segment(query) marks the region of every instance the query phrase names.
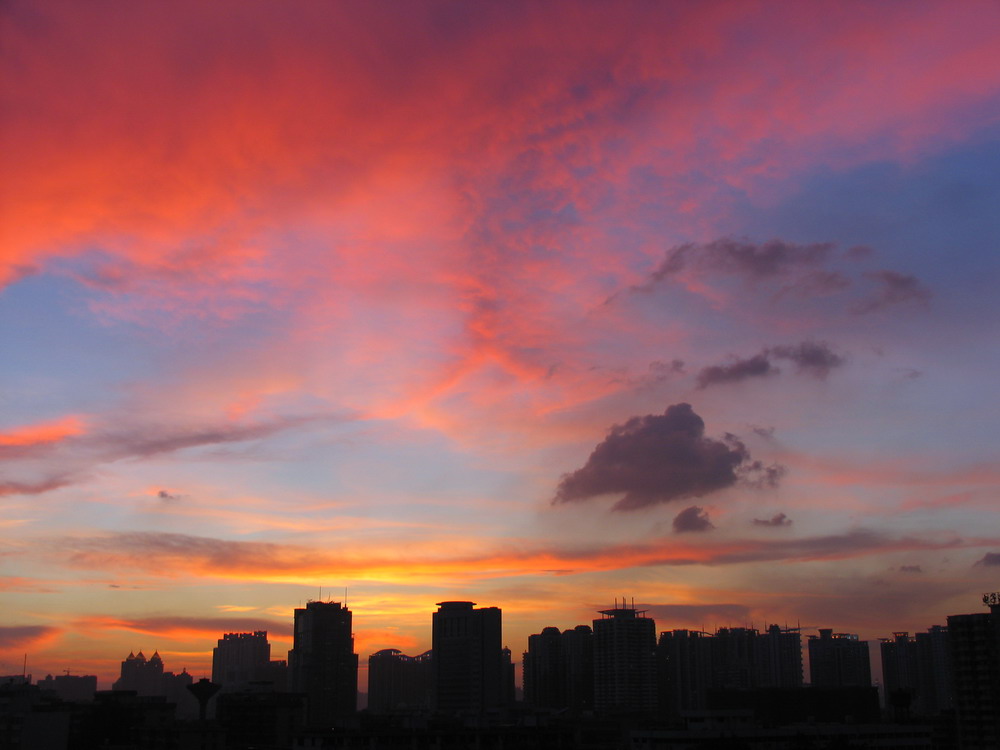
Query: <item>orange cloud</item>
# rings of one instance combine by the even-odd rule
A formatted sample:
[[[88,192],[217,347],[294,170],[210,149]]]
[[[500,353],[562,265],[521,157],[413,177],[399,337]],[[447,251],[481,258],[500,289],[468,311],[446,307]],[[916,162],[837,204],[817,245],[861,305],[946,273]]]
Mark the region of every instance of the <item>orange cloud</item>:
[[[446,579],[467,581],[519,576],[560,575],[653,566],[734,565],[753,562],[843,560],[895,551],[942,550],[997,544],[993,539],[963,539],[953,535],[894,536],[857,529],[846,533],[796,539],[766,540],[727,540],[715,543],[696,543],[669,538],[643,543],[554,550],[526,543],[521,549],[498,549],[478,554],[435,555],[409,548],[404,559],[383,549],[346,550],[336,555],[313,548],[257,542],[238,542],[177,534],[127,533],[61,540],[59,547],[67,552],[66,565],[87,569],[131,569],[168,577],[191,575],[227,580],[309,583],[333,577],[392,582],[434,582]]]
[[[80,435],[85,432],[85,422],[81,417],[74,415],[69,415],[56,420],[13,428],[5,432],[0,432],[0,448],[8,448],[36,446],[59,442],[65,438]]]

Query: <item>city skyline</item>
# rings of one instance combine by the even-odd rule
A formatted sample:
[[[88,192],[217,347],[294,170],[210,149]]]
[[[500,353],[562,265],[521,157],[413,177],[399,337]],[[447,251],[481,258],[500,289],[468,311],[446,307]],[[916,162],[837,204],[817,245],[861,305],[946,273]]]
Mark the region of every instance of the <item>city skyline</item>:
[[[389,2],[88,2],[12,0],[0,5],[0,496],[0,674],[53,673],[95,674],[108,685],[128,650],[157,651],[171,670],[208,675],[220,633],[266,631],[278,657],[292,648],[292,610],[348,590],[358,655],[393,647],[413,656],[430,649],[433,603],[472,600],[503,606],[505,644],[515,653],[544,626],[573,627],[627,594],[664,629],[774,623],[851,632],[868,641],[943,624],[947,614],[973,612],[1000,572],[997,347],[1000,269],[1000,6],[990,2]]]

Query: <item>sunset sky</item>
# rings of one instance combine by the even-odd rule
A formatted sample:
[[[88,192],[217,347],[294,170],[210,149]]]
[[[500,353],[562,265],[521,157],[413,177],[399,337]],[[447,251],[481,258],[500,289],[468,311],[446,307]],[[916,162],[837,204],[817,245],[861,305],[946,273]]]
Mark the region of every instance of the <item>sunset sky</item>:
[[[377,649],[427,650],[434,602],[461,598],[504,609],[504,640],[518,658],[531,632],[586,623],[622,595],[651,612],[658,630],[786,623],[876,637],[943,624],[948,614],[981,611],[980,593],[1000,588],[1000,336],[1000,6],[995,2],[562,2],[359,0],[2,2],[0,14],[0,673],[52,673],[97,674],[107,688],[129,650],[160,651],[167,669],[208,675],[213,644],[225,631],[268,629],[275,659],[290,647],[292,609],[315,597],[349,598],[362,663]]]

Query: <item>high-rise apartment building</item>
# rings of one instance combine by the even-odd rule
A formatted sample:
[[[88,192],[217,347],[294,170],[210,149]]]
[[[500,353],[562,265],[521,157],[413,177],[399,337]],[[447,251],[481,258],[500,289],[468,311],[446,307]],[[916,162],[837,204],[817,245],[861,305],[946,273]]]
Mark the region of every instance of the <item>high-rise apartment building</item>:
[[[222,686],[223,690],[230,691],[247,687],[250,683],[265,680],[270,670],[270,648],[266,630],[242,633],[226,633],[218,641],[213,653],[212,681]]]
[[[293,692],[305,694],[307,698],[307,723],[313,727],[328,727],[336,718],[355,713],[357,706],[358,657],[354,652],[351,611],[338,602],[308,601],[305,608],[294,609],[293,647],[288,656],[291,688]]]
[[[819,636],[810,636],[808,643],[810,666],[810,682],[813,687],[871,687],[871,672],[868,642],[859,640],[857,634],[834,633],[832,629],[819,629]]]
[[[370,712],[378,714],[397,712],[425,711],[431,708],[433,651],[428,651],[416,656],[408,656],[395,649],[384,649],[369,656],[368,667],[368,708]]]
[[[528,651],[524,653],[523,668],[524,700],[531,707],[558,710],[567,710],[576,713],[593,709],[593,634],[590,627],[581,625],[573,629],[560,632],[556,627],[545,627],[541,633],[529,636]]]
[[[995,601],[998,595],[994,595],[989,613],[954,615],[947,618],[954,672],[955,704],[961,748],[965,750],[994,750],[1000,746],[1000,604]]]
[[[593,620],[594,646],[594,690],[595,710],[605,713],[627,713],[656,711],[657,703],[655,650],[656,646],[655,621],[633,607],[627,607],[623,602],[621,607],[601,611],[602,618]]]
[[[498,607],[475,608],[475,603],[466,601],[438,602],[439,609],[432,615],[432,640],[434,687],[434,705],[437,711],[455,714],[477,714],[499,708],[507,703],[512,687],[507,684],[510,680],[509,656],[505,659],[502,644],[502,613]]]

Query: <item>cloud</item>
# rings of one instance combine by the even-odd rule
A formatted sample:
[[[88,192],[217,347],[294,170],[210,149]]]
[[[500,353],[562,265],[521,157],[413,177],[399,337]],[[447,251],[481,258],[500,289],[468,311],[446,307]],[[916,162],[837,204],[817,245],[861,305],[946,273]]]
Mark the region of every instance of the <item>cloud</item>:
[[[804,341],[796,345],[775,346],[768,349],[766,353],[770,356],[780,359],[790,360],[795,364],[800,372],[807,373],[821,379],[826,377],[830,371],[845,364],[845,358],[835,353],[826,342]]]
[[[768,519],[753,519],[752,524],[757,526],[774,527],[786,527],[792,525],[792,520],[786,516],[786,514],[782,512],[775,515]]]
[[[197,577],[205,579],[309,583],[347,577],[357,580],[406,581],[475,580],[538,575],[540,571],[551,571],[554,576],[593,571],[623,570],[637,567],[702,565],[721,566],[758,562],[840,560],[892,552],[957,549],[998,543],[996,539],[965,539],[955,535],[893,536],[877,531],[855,529],[844,533],[788,539],[725,539],[710,535],[688,542],[689,536],[671,535],[641,543],[557,547],[547,540],[521,540],[515,547],[479,548],[473,551],[454,551],[454,545],[437,543],[416,551],[412,545],[389,545],[376,549],[345,544],[336,550],[299,545],[227,540],[179,534],[132,532],[53,539],[46,550],[58,550],[58,555],[46,552],[46,561],[57,560],[70,569],[140,572],[169,579]]]
[[[766,348],[754,356],[743,359],[735,359],[731,364],[708,366],[699,371],[696,382],[699,389],[704,389],[714,385],[735,383],[750,379],[779,374],[780,370],[771,360],[787,360],[794,363],[798,372],[808,374],[819,379],[825,379],[832,369],[842,366],[846,361],[844,357],[835,353],[826,342],[805,341],[794,345],[782,345]]]
[[[679,624],[699,626],[706,623],[727,622],[746,622],[750,616],[750,608],[746,605],[731,603],[707,604],[650,604],[644,603],[635,605],[637,609],[644,610],[657,621],[658,630],[674,629]]]
[[[27,625],[23,626],[0,626],[0,650],[10,650],[31,647],[36,647],[57,637],[62,632],[59,628],[48,626]]]
[[[156,497],[161,500],[165,502],[175,502],[181,499],[181,495],[172,493],[166,490],[162,489],[157,492]]]
[[[900,566],[899,571],[905,573],[914,573],[918,574],[923,573],[922,567],[919,565],[904,565]]]
[[[890,306],[908,303],[927,305],[931,299],[933,293],[914,276],[889,270],[882,270],[864,274],[868,278],[875,281],[878,287],[875,296],[859,303],[852,308],[852,312],[859,314],[866,314],[880,310]]]
[[[812,268],[823,263],[830,255],[834,246],[830,243],[797,244],[775,239],[762,243],[726,238],[700,245],[691,243],[678,246],[668,250],[663,261],[650,275],[649,282],[654,283],[675,275],[688,268],[743,277],[750,280],[759,280],[788,275],[804,268]]]
[[[979,560],[974,564],[989,567],[1000,566],[1000,553],[988,552]]]
[[[562,477],[552,504],[563,504],[609,494],[623,495],[613,506],[613,510],[631,510],[690,497],[701,497],[734,485],[741,480],[750,483],[762,480],[776,482],[781,475],[768,474],[768,468],[752,459],[744,444],[728,433],[721,440],[704,436],[704,422],[686,402],[669,406],[664,414],[633,417],[624,424],[613,426],[604,440],[594,450],[583,467]]]
[[[92,425],[85,431],[73,422],[73,429],[47,430],[23,430],[0,445],[0,464],[7,463],[6,477],[0,481],[0,496],[41,494],[83,481],[95,467],[120,460],[146,458],[191,449],[251,442],[311,424],[342,419],[329,414],[279,416],[257,421],[221,421],[216,424],[172,424]],[[175,500],[180,497],[161,489],[156,496],[166,501]]]
[[[185,638],[217,639],[227,632],[252,632],[258,630],[265,630],[271,635],[288,639],[292,634],[292,625],[288,622],[262,618],[240,617],[196,617],[174,616],[150,616],[137,618],[99,615],[80,617],[74,621],[74,627],[85,630],[90,629],[99,630],[112,629],[123,630],[168,639]]]
[[[50,476],[46,478],[33,481],[26,481],[8,480],[0,481],[0,497],[10,495],[32,495],[41,494],[70,485],[77,479],[70,474],[64,473]]]
[[[713,385],[740,382],[747,379],[777,374],[781,371],[772,365],[765,352],[746,359],[736,360],[730,364],[705,367],[697,374],[697,388],[704,389]]]
[[[705,532],[715,528],[709,519],[707,511],[697,506],[690,506],[676,515],[672,523],[675,533],[698,532]]]

